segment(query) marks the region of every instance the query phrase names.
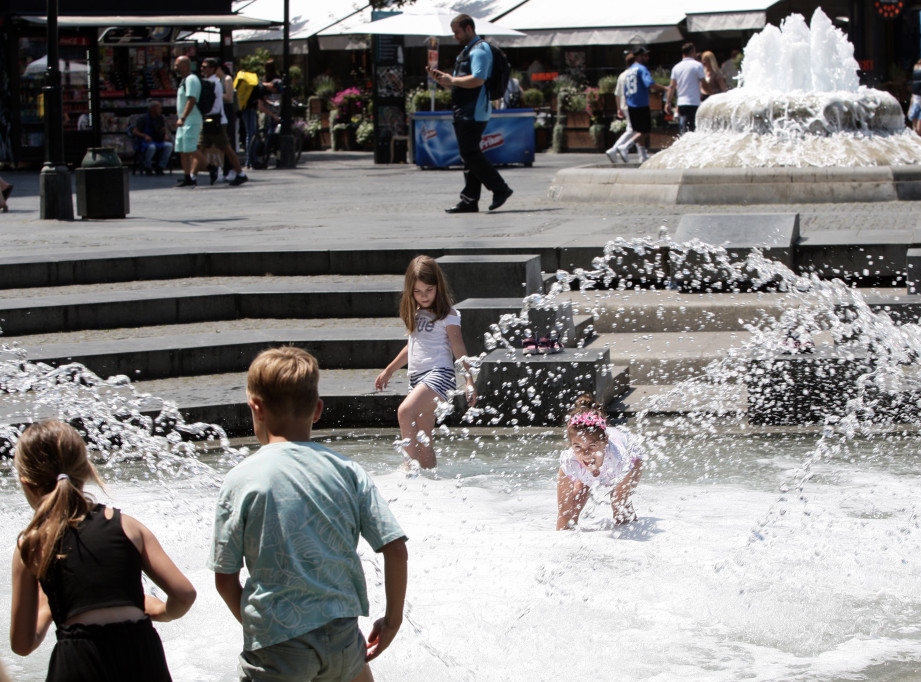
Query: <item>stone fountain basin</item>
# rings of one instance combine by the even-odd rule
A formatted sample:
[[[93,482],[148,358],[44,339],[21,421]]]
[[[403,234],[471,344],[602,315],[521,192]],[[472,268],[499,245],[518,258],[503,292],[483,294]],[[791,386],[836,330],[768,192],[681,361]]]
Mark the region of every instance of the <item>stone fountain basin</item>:
[[[881,166],[848,168],[832,167],[798,168],[707,168],[661,169],[647,167],[651,161],[639,169],[598,165],[590,165],[559,170],[548,190],[549,198],[562,201],[720,205],[875,202],[921,199],[921,169],[917,166]]]

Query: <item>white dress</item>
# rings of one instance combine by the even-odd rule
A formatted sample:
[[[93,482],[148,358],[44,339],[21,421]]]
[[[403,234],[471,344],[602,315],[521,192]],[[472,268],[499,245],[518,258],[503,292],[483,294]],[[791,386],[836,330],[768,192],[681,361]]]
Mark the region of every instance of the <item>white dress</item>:
[[[621,482],[637,461],[642,459],[642,450],[638,443],[626,432],[616,428],[608,427],[608,441],[604,450],[603,460],[598,477],[594,476],[592,472],[582,464],[570,448],[563,451],[560,456],[560,469],[571,481],[578,481],[589,487],[612,487]]]

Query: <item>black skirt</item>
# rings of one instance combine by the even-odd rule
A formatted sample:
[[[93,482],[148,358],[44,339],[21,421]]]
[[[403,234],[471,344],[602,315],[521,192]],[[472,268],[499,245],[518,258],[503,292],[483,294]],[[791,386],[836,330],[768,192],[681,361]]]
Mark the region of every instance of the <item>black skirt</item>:
[[[57,642],[52,652],[46,682],[159,682],[171,682],[161,641],[149,618],[138,621],[127,621],[101,625],[76,624],[59,627],[57,631]]]

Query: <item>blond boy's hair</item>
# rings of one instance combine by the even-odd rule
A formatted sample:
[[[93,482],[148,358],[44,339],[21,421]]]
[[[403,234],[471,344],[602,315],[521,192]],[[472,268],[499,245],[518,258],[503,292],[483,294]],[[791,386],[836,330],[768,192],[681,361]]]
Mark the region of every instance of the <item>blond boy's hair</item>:
[[[276,415],[288,414],[298,417],[313,415],[318,401],[319,366],[315,357],[306,351],[292,346],[264,350],[254,359],[249,368],[247,376],[247,396],[259,398],[268,411]]]

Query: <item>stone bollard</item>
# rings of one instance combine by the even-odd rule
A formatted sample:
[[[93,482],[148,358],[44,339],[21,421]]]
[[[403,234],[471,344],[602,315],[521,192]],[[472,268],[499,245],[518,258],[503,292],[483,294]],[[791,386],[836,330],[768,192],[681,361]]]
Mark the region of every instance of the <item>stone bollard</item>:
[[[110,148],[88,148],[80,167],[75,170],[77,203],[77,214],[86,219],[125,218],[129,211],[129,201],[128,168],[122,166],[115,150]]]

